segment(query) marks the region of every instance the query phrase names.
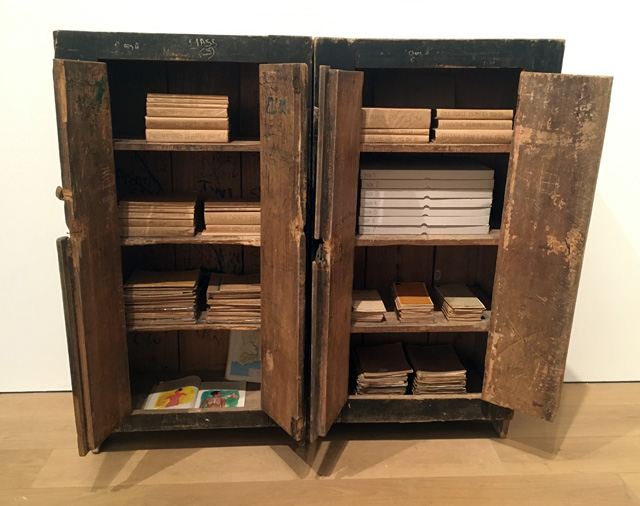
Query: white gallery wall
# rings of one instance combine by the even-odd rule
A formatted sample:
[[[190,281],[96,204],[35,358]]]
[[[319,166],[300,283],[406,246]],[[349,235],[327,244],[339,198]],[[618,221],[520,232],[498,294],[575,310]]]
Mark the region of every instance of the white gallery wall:
[[[71,389],[55,242],[56,238],[66,233],[62,204],[53,196],[60,177],[51,69],[53,53],[52,32],[57,29],[72,30],[207,34],[272,35],[402,38],[565,38],[564,73],[614,75],[610,114],[569,351],[566,379],[570,381],[640,381],[640,211],[640,168],[636,117],[639,110],[636,19],[627,6],[629,2],[611,1],[594,7],[584,2],[541,1],[536,2],[490,1],[424,2],[395,0],[391,2],[366,1],[285,2],[281,1],[241,2],[112,1],[105,3],[66,1],[0,2],[0,147],[2,170],[0,205],[0,391],[35,391]]]

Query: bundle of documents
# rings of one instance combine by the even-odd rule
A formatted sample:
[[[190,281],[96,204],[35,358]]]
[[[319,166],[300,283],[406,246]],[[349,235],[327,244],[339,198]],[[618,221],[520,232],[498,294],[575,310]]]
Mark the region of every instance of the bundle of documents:
[[[434,305],[424,283],[418,282],[394,282],[393,287],[395,298],[395,303],[397,315],[401,322],[411,322],[416,321],[429,323],[434,321]]]
[[[360,173],[361,195],[358,223],[360,235],[403,234],[413,235],[428,234],[442,235],[459,234],[488,234],[489,222],[494,186],[494,170],[473,160],[459,159],[443,159],[417,162],[407,160],[366,162],[361,165]]]
[[[413,370],[407,362],[401,343],[396,343],[376,346],[356,348],[356,358],[355,356],[357,374],[356,385],[356,394],[405,394],[408,386],[408,376]]]
[[[210,323],[217,323],[245,325],[253,325],[260,324],[260,277],[256,275],[247,276],[237,275],[212,274],[207,289],[207,308],[206,321]]]
[[[379,322],[383,321],[386,310],[385,306],[377,290],[354,290],[352,294],[352,306],[351,319],[352,323],[359,322]]]
[[[179,199],[175,197],[153,197],[148,199],[124,200],[120,201],[118,210],[121,236],[126,237],[159,237],[194,236],[195,230],[195,201],[191,199]]]
[[[446,144],[509,144],[513,136],[513,121],[514,111],[507,109],[436,109],[436,126],[434,130],[434,142]]]
[[[147,141],[172,143],[229,142],[229,130],[228,111],[229,101],[228,96],[210,95],[195,95],[147,93],[147,113],[145,119],[146,130],[145,135]]]
[[[431,109],[362,108],[362,142],[367,143],[402,144],[428,143],[431,120]]]
[[[457,394],[466,393],[466,370],[458,358],[453,346],[449,345],[424,346],[414,345],[406,345],[406,351],[407,357],[415,372],[412,389],[413,394],[417,395],[424,394]]]
[[[435,286],[435,297],[441,305],[442,311],[447,320],[454,321],[478,321],[482,319],[482,312],[486,309],[484,305],[466,285],[458,284]]]
[[[217,236],[233,234],[240,235],[260,235],[260,202],[236,202],[223,201],[219,202],[204,202],[204,214],[205,228],[201,235],[213,236]]]
[[[146,326],[159,325],[188,325],[196,323],[195,316],[197,289],[200,274],[199,270],[161,272],[153,271],[134,271],[124,285],[124,297],[126,321],[128,326],[142,325]]]

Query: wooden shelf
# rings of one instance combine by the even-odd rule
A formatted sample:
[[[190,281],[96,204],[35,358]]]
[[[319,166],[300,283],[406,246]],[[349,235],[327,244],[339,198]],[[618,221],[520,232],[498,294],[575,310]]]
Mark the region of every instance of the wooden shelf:
[[[148,325],[140,324],[131,326],[127,326],[127,331],[139,332],[180,330],[260,330],[260,324],[242,324],[214,323],[210,323],[206,321],[206,312],[203,311],[197,319],[195,323],[190,324],[178,323],[172,323]]]
[[[124,246],[138,246],[158,244],[229,244],[260,247],[260,235],[248,235],[242,236],[238,235],[220,236],[209,236],[199,233],[194,236],[186,237],[182,236],[170,237],[121,237],[121,244]]]
[[[362,143],[360,152],[379,152],[402,153],[510,153],[511,148],[511,144],[446,144],[430,143],[408,144]]]
[[[441,311],[435,311],[434,319],[434,323],[425,323],[413,322],[409,323],[400,321],[395,312],[387,312],[385,315],[385,321],[377,323],[365,322],[360,322],[356,323],[351,326],[351,333],[411,333],[434,332],[488,332],[491,314],[491,311],[484,311],[482,320],[473,322],[453,321],[447,320]]]
[[[117,151],[216,151],[239,152],[260,152],[260,140],[244,140],[233,141],[226,143],[169,143],[151,142],[141,139],[115,139],[113,148]]]
[[[448,245],[468,245],[493,246],[499,244],[500,233],[500,229],[494,229],[485,235],[382,235],[356,235],[355,246],[379,246],[402,245],[441,246]]]

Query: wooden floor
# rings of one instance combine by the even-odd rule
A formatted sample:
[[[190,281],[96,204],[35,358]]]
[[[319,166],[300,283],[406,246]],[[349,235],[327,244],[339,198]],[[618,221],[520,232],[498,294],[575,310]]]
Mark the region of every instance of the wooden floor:
[[[175,434],[120,434],[106,441],[100,454],[78,457],[70,393],[29,394],[0,394],[0,504],[89,505],[196,505],[386,505],[599,505],[607,506],[640,504],[640,383],[618,384],[566,384],[560,413],[553,424],[515,415],[507,440],[497,439],[492,429],[486,424],[448,424],[336,426],[325,440],[307,449],[296,449],[279,430],[252,431],[186,432]]]

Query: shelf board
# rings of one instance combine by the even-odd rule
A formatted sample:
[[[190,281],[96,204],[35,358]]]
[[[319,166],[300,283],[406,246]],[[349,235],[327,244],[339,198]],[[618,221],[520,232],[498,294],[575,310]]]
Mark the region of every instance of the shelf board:
[[[491,314],[491,311],[483,311],[483,320],[470,322],[466,321],[448,321],[441,311],[435,311],[434,319],[434,323],[425,323],[413,322],[409,323],[400,321],[395,312],[389,312],[385,313],[385,321],[376,323],[368,322],[359,322],[352,325],[351,329],[351,333],[411,333],[434,332],[488,332]]]
[[[167,237],[121,237],[121,244],[124,246],[139,246],[157,244],[229,244],[260,247],[260,235],[247,235],[209,236],[198,233],[196,235],[187,237],[183,236]]]
[[[260,140],[239,140],[226,143],[172,143],[150,142],[143,139],[117,139],[113,142],[115,151],[216,151],[239,152],[260,152]]]
[[[402,245],[442,246],[445,245],[468,245],[491,246],[499,244],[500,233],[500,229],[494,229],[485,235],[385,235],[356,235],[355,246],[379,246]]]
[[[173,323],[169,322],[161,324],[155,324],[151,325],[139,324],[127,326],[127,331],[136,332],[162,331],[179,330],[260,330],[260,324],[239,324],[217,323],[210,323],[206,321],[206,313],[204,310],[197,319],[195,323],[189,324],[179,323]]]
[[[361,152],[380,152],[403,153],[510,153],[511,148],[511,144],[442,144],[430,142],[431,143],[405,144],[361,143]]]

